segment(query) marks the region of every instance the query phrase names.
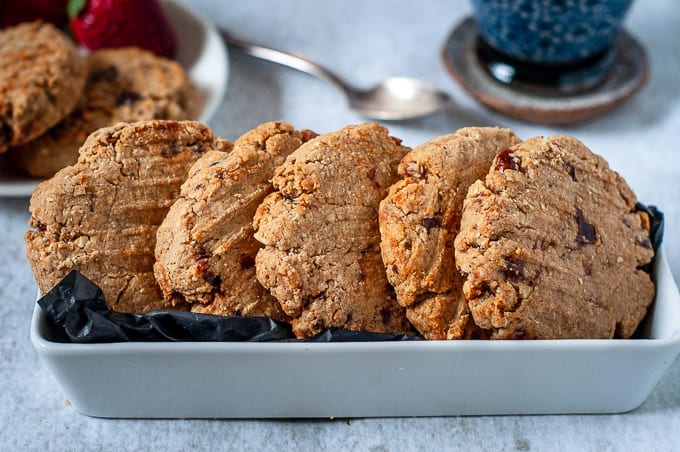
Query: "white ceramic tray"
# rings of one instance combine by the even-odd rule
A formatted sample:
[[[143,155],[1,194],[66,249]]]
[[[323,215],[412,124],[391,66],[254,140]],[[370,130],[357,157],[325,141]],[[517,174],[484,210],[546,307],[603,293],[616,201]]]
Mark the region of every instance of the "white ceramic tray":
[[[172,24],[177,35],[178,47],[177,61],[182,65],[203,95],[203,107],[199,116],[198,120],[207,123],[214,115],[223,99],[228,81],[229,63],[227,49],[214,24],[197,13],[180,0],[163,0],[162,4],[169,20]],[[0,159],[0,197],[29,197],[40,181],[15,174],[14,170]]]
[[[162,343],[68,344],[51,342],[42,311],[36,306],[31,327],[31,340],[40,357],[74,407],[84,414],[101,417],[174,418],[364,417],[562,413],[617,413],[634,409],[645,400],[680,352],[680,295],[661,250],[656,262],[657,297],[644,323],[642,338],[625,340],[448,341],[354,343]]]

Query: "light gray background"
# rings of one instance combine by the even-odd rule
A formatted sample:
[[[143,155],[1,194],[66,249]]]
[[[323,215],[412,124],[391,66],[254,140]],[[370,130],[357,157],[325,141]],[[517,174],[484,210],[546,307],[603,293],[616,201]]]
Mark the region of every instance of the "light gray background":
[[[274,450],[500,450],[679,450],[680,446],[680,360],[676,360],[647,401],[634,412],[620,415],[370,419],[298,421],[142,420],[110,420],[89,418],[76,412],[64,398],[54,380],[40,364],[27,336],[36,287],[24,256],[23,238],[28,218],[26,199],[0,199],[0,450],[146,450],[227,449]],[[443,69],[439,50],[450,29],[471,11],[465,1],[429,0],[425,2],[369,1],[300,1],[252,0],[245,2],[197,0],[188,3],[220,25],[244,35],[282,48],[295,49],[324,62],[359,85],[368,85],[386,76],[401,75],[421,78],[449,90],[460,104],[456,110],[423,120],[389,125],[391,132],[410,146],[467,125],[499,125],[513,128],[521,137],[567,133],[582,140],[624,176],[642,201],[658,205],[667,214],[665,244],[674,277],[680,276],[680,244],[676,232],[680,227],[680,95],[680,10],[672,0],[636,2],[627,21],[627,28],[647,46],[653,66],[649,85],[627,105],[606,116],[576,127],[558,128],[523,124],[483,110],[467,97]],[[331,87],[296,72],[233,54],[228,94],[211,124],[218,135],[233,139],[259,123],[274,119],[285,119],[298,127],[324,132],[363,120],[346,109],[341,96]]]

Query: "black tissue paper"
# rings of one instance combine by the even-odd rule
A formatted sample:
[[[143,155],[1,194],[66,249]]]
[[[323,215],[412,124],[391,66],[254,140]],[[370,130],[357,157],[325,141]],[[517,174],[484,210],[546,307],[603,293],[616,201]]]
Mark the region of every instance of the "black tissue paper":
[[[42,298],[37,301],[44,313],[54,341],[77,343],[97,343],[143,341],[250,341],[255,342],[278,341],[297,341],[289,324],[262,317],[224,316],[165,310],[154,311],[146,314],[135,314],[115,312],[108,309],[103,293],[98,286],[74,269]],[[356,332],[335,328],[330,328],[305,341],[318,342],[412,340],[421,338],[400,334],[391,334]]]

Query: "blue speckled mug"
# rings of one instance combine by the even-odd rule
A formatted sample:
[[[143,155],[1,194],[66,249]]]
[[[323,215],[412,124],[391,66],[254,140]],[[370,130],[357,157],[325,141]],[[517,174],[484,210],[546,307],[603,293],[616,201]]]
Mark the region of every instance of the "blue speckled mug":
[[[609,51],[621,27],[633,0],[471,0],[479,28],[478,53],[494,77],[505,83],[516,81],[538,84],[556,85],[567,90],[588,88],[600,80],[611,64],[612,58]]]

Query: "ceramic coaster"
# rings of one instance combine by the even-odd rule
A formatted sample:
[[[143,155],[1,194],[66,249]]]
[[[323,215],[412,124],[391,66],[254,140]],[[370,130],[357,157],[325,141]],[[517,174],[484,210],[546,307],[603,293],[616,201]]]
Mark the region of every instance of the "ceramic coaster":
[[[459,24],[448,37],[442,49],[442,58],[448,71],[472,97],[487,107],[514,118],[529,122],[547,124],[568,124],[582,121],[607,112],[620,105],[642,88],[648,79],[649,63],[645,49],[627,32],[621,31],[612,47],[613,63],[606,78],[592,88],[577,92],[565,92],[557,88],[518,83],[503,84],[490,74],[480,59],[477,51],[478,27],[472,16]]]

